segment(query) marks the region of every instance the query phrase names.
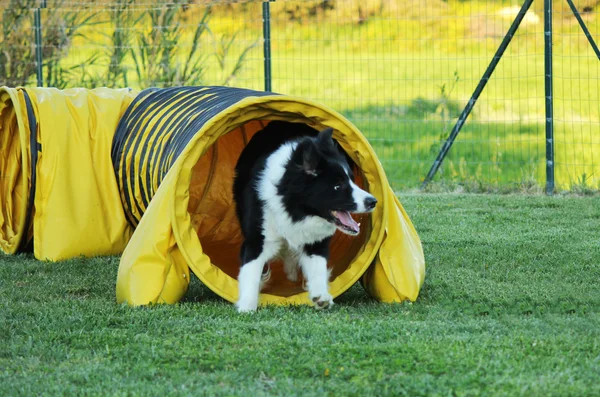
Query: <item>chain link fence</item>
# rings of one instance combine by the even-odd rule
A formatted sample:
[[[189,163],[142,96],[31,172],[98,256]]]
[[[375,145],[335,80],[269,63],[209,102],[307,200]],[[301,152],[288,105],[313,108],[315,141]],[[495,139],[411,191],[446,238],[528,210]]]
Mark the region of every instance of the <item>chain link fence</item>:
[[[136,89],[182,85],[228,85],[307,97],[325,104],[344,114],[360,128],[374,147],[394,188],[409,189],[421,187],[445,145],[449,149],[427,189],[447,188],[474,191],[541,191],[547,185],[549,172],[553,175],[555,188],[587,192],[600,188],[600,56],[590,44],[600,39],[599,0],[505,0],[318,0],[257,2],[116,0],[74,1],[2,0],[2,33],[0,39],[0,85],[38,85],[58,87],[132,87]],[[543,18],[551,7],[552,27]],[[451,146],[446,142],[451,135],[456,135]],[[516,19],[521,21],[508,37]],[[494,58],[493,72],[486,75]],[[505,51],[495,58],[504,43]]]

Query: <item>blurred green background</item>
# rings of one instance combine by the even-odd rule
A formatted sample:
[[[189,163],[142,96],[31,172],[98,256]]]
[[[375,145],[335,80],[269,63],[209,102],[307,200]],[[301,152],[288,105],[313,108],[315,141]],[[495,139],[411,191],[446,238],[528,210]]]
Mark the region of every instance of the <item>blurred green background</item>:
[[[271,3],[272,91],[318,100],[345,115],[360,128],[376,150],[394,189],[417,189],[520,8],[522,1],[466,0],[359,0],[302,1],[278,0]],[[221,84],[262,90],[264,86],[262,2],[111,0],[104,1],[49,1],[42,13],[42,44],[44,85],[62,88],[102,86],[144,88],[155,86]],[[429,190],[490,191],[541,191],[545,182],[545,141],[543,0],[535,0]],[[594,192],[600,187],[600,64],[565,0],[553,0],[555,159],[557,188],[581,193]],[[38,2],[34,0],[3,1],[0,71],[0,85],[36,85],[33,10]],[[598,11],[600,0],[574,1],[595,40],[600,39]]]

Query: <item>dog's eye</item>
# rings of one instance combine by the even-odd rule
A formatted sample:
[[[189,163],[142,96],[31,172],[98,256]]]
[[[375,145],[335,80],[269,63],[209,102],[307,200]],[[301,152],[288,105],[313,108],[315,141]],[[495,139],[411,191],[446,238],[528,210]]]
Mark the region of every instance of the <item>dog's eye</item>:
[[[336,191],[340,189],[341,187],[341,185],[337,184],[339,185],[335,185],[334,187],[334,191],[335,189]]]

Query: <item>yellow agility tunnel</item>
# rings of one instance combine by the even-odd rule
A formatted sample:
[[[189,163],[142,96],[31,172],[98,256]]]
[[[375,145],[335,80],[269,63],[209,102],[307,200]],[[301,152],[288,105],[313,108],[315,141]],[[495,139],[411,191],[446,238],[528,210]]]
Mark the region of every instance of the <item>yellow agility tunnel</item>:
[[[184,296],[190,281],[190,270],[209,288],[228,301],[236,302],[241,236],[231,192],[235,164],[240,153],[255,133],[274,120],[303,123],[317,129],[332,127],[336,139],[354,162],[356,183],[374,195],[379,203],[375,211],[360,220],[363,226],[360,235],[354,238],[337,232],[332,241],[330,292],[335,299],[359,280],[373,298],[386,302],[416,299],[424,279],[425,265],[420,240],[408,216],[389,185],[380,163],[368,142],[352,123],[331,109],[307,100],[273,93],[226,87],[177,87],[145,90],[137,94],[128,90],[2,89],[0,107],[0,172],[4,175],[0,187],[3,203],[0,221],[0,244],[5,253],[15,253],[32,239],[34,255],[39,259],[58,260],[80,255],[90,256],[122,253],[116,285],[117,301],[135,305],[177,302]],[[281,266],[274,263],[270,282],[261,293],[260,304],[309,304],[301,279],[294,283],[287,280]]]
[[[23,251],[32,244],[36,259],[59,260],[84,255],[88,256],[117,254],[123,251],[133,231],[124,216],[110,158],[112,139],[120,118],[136,95],[128,89],[114,90],[104,88],[93,90],[79,89],[61,90],[50,88],[11,88],[1,87],[0,95],[0,247],[4,253],[11,254]]]

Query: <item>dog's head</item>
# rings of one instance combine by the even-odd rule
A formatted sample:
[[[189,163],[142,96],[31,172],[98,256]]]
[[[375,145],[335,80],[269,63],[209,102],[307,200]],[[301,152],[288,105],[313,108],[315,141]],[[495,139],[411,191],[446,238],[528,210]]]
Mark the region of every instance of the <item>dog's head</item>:
[[[361,226],[351,217],[350,213],[369,213],[375,208],[377,201],[374,196],[359,188],[354,182],[354,176],[346,155],[337,142],[332,139],[333,130],[329,128],[318,133],[317,137],[308,137],[300,140],[291,160],[295,168],[297,188],[302,189],[296,197],[295,204],[303,206],[306,212],[323,218],[333,224],[342,232],[351,235],[358,235]]]

